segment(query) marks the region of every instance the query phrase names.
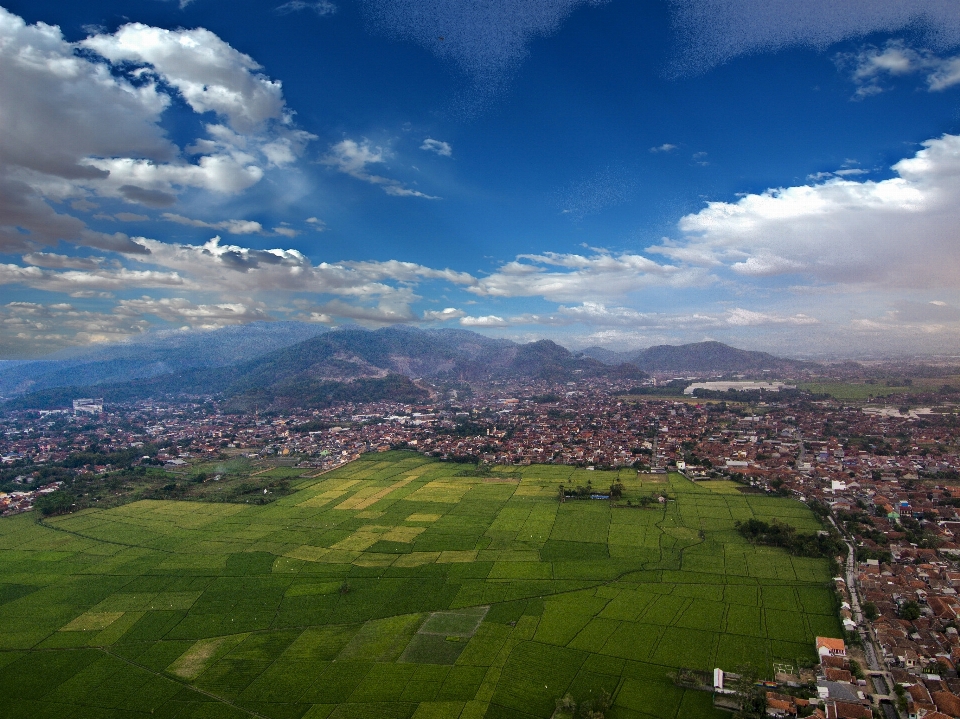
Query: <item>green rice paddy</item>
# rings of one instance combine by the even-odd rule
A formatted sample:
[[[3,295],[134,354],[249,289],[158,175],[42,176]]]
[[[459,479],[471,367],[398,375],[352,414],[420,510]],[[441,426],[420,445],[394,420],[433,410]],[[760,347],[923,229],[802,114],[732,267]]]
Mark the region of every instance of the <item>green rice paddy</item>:
[[[37,522],[32,514],[0,520],[0,712],[14,719],[56,718],[341,719],[515,719],[551,716],[555,699],[570,691],[580,701],[604,689],[615,696],[610,717],[680,719],[727,716],[713,709],[710,694],[677,688],[667,675],[680,666],[706,670],[749,662],[771,676],[773,663],[812,663],[814,635],[841,636],[826,562],[747,544],[734,529],[735,520],[776,518],[809,532],[818,527],[808,508],[791,500],[741,494],[723,482],[693,483],[677,475],[640,480],[632,469],[618,473],[628,499],[666,492],[672,500],[646,508],[612,507],[607,501],[556,501],[558,483],[608,485],[618,474],[551,466],[523,467],[522,476],[454,477],[463,468],[410,453],[372,454],[322,477],[293,479],[294,493],[265,506],[146,500]]]

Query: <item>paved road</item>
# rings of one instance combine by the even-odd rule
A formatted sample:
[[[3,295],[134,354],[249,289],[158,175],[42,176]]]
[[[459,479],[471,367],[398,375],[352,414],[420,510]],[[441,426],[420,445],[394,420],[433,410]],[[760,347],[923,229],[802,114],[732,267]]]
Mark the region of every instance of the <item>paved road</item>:
[[[858,631],[863,641],[864,654],[867,660],[869,669],[873,671],[886,671],[886,667],[881,664],[878,657],[883,656],[878,652],[873,639],[872,629],[863,616],[857,590],[856,577],[855,546],[851,540],[843,538],[848,550],[845,570],[847,587],[849,592],[851,609],[858,627]],[[842,532],[832,516],[828,519],[843,537]]]

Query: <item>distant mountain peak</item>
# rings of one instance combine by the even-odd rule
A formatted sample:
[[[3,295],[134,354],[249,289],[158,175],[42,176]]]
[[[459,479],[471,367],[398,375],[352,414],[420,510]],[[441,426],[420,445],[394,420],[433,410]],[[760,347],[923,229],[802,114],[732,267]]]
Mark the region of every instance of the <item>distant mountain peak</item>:
[[[712,371],[733,372],[769,369],[774,370],[798,367],[807,364],[778,357],[766,352],[737,349],[719,341],[709,340],[700,342],[677,345],[656,345],[640,351],[618,352],[600,347],[590,347],[583,350],[583,354],[608,364],[631,363],[646,371],[708,372]]]

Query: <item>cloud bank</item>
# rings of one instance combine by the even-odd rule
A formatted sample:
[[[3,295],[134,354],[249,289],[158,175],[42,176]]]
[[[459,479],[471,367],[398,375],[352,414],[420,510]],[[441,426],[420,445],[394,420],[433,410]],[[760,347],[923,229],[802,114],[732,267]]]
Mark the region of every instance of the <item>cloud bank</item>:
[[[956,241],[960,228],[960,135],[947,135],[924,142],[918,153],[893,165],[895,177],[881,181],[834,178],[822,183],[774,189],[744,196],[736,202],[710,202],[703,210],[680,219],[681,240],[666,242],[649,250],[684,265],[711,268],[725,267],[743,278],[794,275],[816,282],[851,286],[922,289],[956,287],[960,276],[960,247]]]
[[[44,24],[28,25],[19,17],[0,7],[0,126],[0,156],[0,252],[31,250],[62,241],[118,252],[143,253],[144,247],[122,234],[110,235],[89,230],[85,221],[57,207],[68,201],[80,210],[96,208],[100,199],[152,208],[170,208],[181,194],[192,189],[223,195],[237,194],[258,183],[270,169],[291,164],[314,136],[296,128],[283,99],[281,84],[262,75],[260,65],[205,29],[167,31],[132,22],[111,34],[96,34],[78,43],[67,42],[57,27]],[[204,120],[205,135],[182,149],[171,141],[160,123],[176,95]]]

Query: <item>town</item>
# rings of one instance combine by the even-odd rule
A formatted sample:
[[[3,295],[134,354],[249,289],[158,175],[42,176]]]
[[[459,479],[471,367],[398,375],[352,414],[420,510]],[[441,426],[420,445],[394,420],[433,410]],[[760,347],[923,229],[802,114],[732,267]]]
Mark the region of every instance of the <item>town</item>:
[[[742,492],[792,497],[815,507],[849,547],[849,557],[840,554],[834,581],[847,640],[817,648],[822,658],[814,698],[788,688],[810,686],[810,670],[784,668],[767,697],[768,712],[778,716],[870,717],[874,708],[892,718],[895,705],[905,717],[960,716],[960,595],[960,512],[960,425],[955,406],[938,395],[925,396],[930,406],[899,406],[895,396],[869,406],[813,396],[784,387],[753,389],[741,401],[737,389],[709,396],[643,394],[626,381],[591,379],[557,385],[538,381],[493,383],[434,393],[433,401],[420,405],[391,403],[341,404],[320,410],[229,415],[207,397],[192,403],[145,402],[105,406],[96,399],[78,398],[72,409],[10,412],[0,421],[4,515],[22,512],[81,476],[89,489],[98,480],[146,467],[168,478],[166,487],[176,486],[196,463],[235,458],[320,472],[341,466],[366,453],[403,448],[448,461],[476,465],[562,464],[597,470],[630,468],[642,473],[679,472],[691,480],[728,479],[738,483]]]

